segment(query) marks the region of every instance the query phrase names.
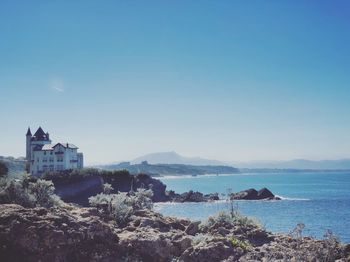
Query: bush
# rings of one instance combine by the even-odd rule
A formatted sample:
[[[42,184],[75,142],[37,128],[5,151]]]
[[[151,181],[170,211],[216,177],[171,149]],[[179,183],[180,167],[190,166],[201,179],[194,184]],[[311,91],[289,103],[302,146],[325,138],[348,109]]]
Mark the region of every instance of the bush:
[[[260,224],[257,220],[244,216],[237,211],[233,213],[228,213],[224,211],[220,211],[216,216],[212,216],[208,218],[209,219],[200,225],[203,227],[209,227],[209,228],[215,225],[216,224],[228,224],[235,225],[246,228],[251,227],[257,227],[261,228]]]
[[[89,198],[89,202],[91,206],[96,207],[102,215],[106,216],[106,217],[115,219],[118,224],[124,224],[133,213],[133,209],[129,202],[129,198],[126,193],[112,194],[107,194],[101,193]]]
[[[249,242],[240,240],[238,238],[232,237],[230,240],[233,247],[237,248],[238,247],[245,251],[245,252],[250,250],[252,247]]]
[[[125,224],[128,220],[137,210],[144,209],[151,209],[153,205],[151,198],[153,196],[153,192],[150,190],[138,189],[136,192],[128,194],[127,193],[109,194],[100,193],[95,196],[89,198],[89,202],[91,206],[96,207],[101,214],[107,217],[115,220],[120,225]]]
[[[37,180],[28,175],[23,175],[22,179],[2,179],[0,183],[0,204],[18,204],[25,207],[36,207],[34,206],[50,207],[61,204],[59,197],[54,194],[54,187],[52,182],[39,179]]]
[[[55,188],[52,182],[53,181],[48,181],[39,179],[36,183],[30,183],[29,186],[30,191],[34,196],[36,200],[36,205],[37,205],[44,207],[51,207],[57,204],[59,200],[59,199],[54,193]]]
[[[103,193],[106,194],[110,194],[113,190],[113,189],[112,185],[108,183],[105,183],[101,186],[103,186]]]
[[[137,210],[144,209],[152,209],[153,207],[153,203],[151,199],[152,199],[153,195],[153,191],[149,189],[148,190],[140,188],[135,192],[130,195],[130,203],[133,208],[133,209]]]

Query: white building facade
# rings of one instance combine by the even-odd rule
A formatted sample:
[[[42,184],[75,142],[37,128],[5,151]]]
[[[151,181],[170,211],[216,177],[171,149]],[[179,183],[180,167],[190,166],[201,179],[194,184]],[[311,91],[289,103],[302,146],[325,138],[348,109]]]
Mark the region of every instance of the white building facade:
[[[49,172],[83,168],[83,154],[78,152],[78,147],[72,144],[68,143],[60,143],[52,144],[52,141],[50,140],[49,133],[45,133],[40,126],[33,136],[29,127],[26,136],[26,158],[28,162],[30,175],[31,174],[35,176],[40,176],[45,173]]]

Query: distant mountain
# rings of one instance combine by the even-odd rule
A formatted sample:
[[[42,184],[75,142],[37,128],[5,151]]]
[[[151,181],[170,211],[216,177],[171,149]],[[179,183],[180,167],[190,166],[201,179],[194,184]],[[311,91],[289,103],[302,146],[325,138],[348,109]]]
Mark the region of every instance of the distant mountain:
[[[194,165],[203,166],[214,165],[218,166],[219,165],[228,165],[224,163],[216,160],[213,160],[205,159],[198,157],[185,157],[180,155],[173,151],[171,152],[161,152],[148,154],[137,158],[131,161],[131,164],[138,164],[144,162],[142,161],[146,161],[150,164],[173,164]]]
[[[325,170],[350,170],[350,159],[330,160],[322,160],[318,161],[302,159],[294,159],[296,160],[284,161],[268,161],[242,162],[236,162],[232,163],[238,168],[257,168],[278,169],[302,169]]]

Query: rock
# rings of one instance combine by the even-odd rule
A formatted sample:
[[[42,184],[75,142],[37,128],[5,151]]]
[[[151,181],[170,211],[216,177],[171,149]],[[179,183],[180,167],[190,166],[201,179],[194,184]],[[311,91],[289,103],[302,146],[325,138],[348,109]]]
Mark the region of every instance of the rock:
[[[195,222],[191,222],[186,229],[185,232],[186,233],[190,235],[194,235],[193,236],[199,232],[199,224],[202,222],[198,221],[193,221]]]
[[[120,240],[120,245],[122,250],[126,251],[128,255],[128,259],[125,261],[158,261],[162,262],[168,261],[170,256],[171,256],[172,246],[171,240],[164,235],[158,232],[151,228],[140,231],[130,232],[124,232],[119,234]]]
[[[173,252],[175,256],[179,257],[186,249],[192,246],[192,239],[189,237],[185,235],[179,234],[180,235],[175,235],[175,236],[172,240],[173,247],[172,252]]]
[[[214,193],[210,194],[207,194],[203,196],[209,201],[215,201],[219,200],[219,196],[218,193]]]
[[[26,208],[12,204],[0,204],[0,261],[58,261],[62,262],[75,261],[104,261],[108,262],[135,261],[190,261],[209,261],[322,261],[326,256],[331,261],[347,261],[350,249],[349,245],[342,245],[335,240],[331,243],[327,240],[317,240],[307,237],[297,239],[287,235],[270,233],[253,224],[242,225],[223,220],[219,220],[199,230],[199,222],[167,217],[150,210],[137,210],[124,227],[120,227],[113,221],[99,216],[95,209],[70,206],[49,209],[41,208]]]
[[[180,203],[187,202],[203,202],[219,200],[219,198],[218,193],[216,193],[204,195],[202,193],[198,192],[193,192],[191,189],[191,191],[180,194],[177,194],[173,191],[168,191],[167,194],[172,201],[175,202],[182,202]]]
[[[232,193],[230,196],[230,199],[233,200],[281,200],[281,198],[275,196],[271,191],[266,188],[263,188],[258,191],[252,188],[236,193]]]
[[[211,242],[205,245],[196,245],[198,246],[188,248],[181,256],[178,261],[189,262],[204,262],[221,261],[228,258],[236,253],[238,255],[233,248],[233,247],[226,244],[223,242],[220,241],[216,242]]]
[[[179,195],[177,194],[176,193],[173,199],[174,202],[182,202],[180,203],[187,202],[205,202],[206,200],[202,193],[198,192],[193,192],[192,190]]]
[[[223,227],[219,227],[218,229],[217,227],[217,231],[220,235],[225,236],[229,234],[230,234],[230,230],[227,229]]]
[[[171,227],[172,226],[159,219],[153,218],[142,218],[140,222],[139,227],[149,227],[158,229],[161,232],[166,232],[170,230]]]
[[[272,192],[266,188],[263,188],[259,190],[257,194],[257,198],[260,199],[272,199],[276,196],[273,194],[272,193]]]
[[[9,204],[7,205],[0,205],[0,261],[59,261],[80,260],[88,260],[93,261],[95,256],[102,259],[109,257],[117,257],[119,252],[118,243],[118,236],[114,233],[112,228],[96,217],[83,218],[81,217],[76,217],[64,210],[55,210],[43,212],[42,208],[26,209],[18,205]]]
[[[239,191],[241,192],[231,194],[231,199],[240,200],[257,200],[258,198],[258,191],[252,188],[250,189],[245,190],[243,191]]]

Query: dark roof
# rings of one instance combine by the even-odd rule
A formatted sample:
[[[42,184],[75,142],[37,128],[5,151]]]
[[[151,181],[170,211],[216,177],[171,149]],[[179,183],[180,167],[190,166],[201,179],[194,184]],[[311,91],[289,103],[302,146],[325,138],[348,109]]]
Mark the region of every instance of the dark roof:
[[[32,136],[32,134],[29,126],[26,134],[26,136]]]
[[[78,147],[73,144],[67,143],[57,143],[57,144],[53,146],[53,148],[59,145],[63,146],[65,148],[78,149]]]
[[[49,140],[47,136],[41,127],[40,126],[36,132],[35,132],[34,136],[34,140],[40,141],[44,141]]]

